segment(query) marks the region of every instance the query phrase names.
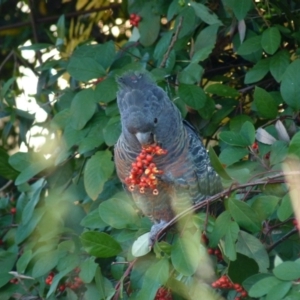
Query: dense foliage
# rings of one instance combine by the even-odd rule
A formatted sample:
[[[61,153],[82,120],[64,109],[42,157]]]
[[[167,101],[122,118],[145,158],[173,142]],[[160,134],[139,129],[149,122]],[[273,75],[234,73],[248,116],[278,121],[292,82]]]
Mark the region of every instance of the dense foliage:
[[[51,8],[50,1],[41,0],[28,11],[25,2],[2,1],[1,39],[0,144],[0,299],[155,299],[240,299],[293,300],[300,299],[300,244],[296,221],[300,219],[299,195],[300,169],[300,65],[298,45],[300,41],[300,1],[258,0],[189,1],[185,0],[151,1],[140,0],[117,3],[106,1],[53,1],[57,6]],[[129,195],[125,193],[116,175],[113,160],[113,148],[121,129],[116,99],[117,86],[115,78],[129,70],[146,70],[169,94],[184,116],[198,129],[208,148],[213,165],[223,180],[224,191],[197,205],[196,214],[190,209],[176,218],[176,228],[165,228],[149,253],[142,235],[152,227],[150,221],[141,215]],[[27,96],[48,114],[44,121],[36,121],[35,115],[17,107],[17,99],[22,93],[18,80],[23,76],[24,68],[30,69],[38,78],[36,94]],[[207,214],[206,206],[217,201],[224,201],[226,210],[216,216]],[[30,60],[21,56],[29,49],[36,52]],[[23,26],[12,26],[23,20]],[[20,145],[28,151],[18,151]],[[29,38],[32,43],[22,46]]]

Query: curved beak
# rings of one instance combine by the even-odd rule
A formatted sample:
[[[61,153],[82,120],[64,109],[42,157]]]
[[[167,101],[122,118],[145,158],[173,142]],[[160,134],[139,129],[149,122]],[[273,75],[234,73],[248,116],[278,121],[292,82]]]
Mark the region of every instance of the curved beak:
[[[153,144],[155,142],[154,137],[154,135],[150,132],[141,133],[143,132],[137,132],[135,135],[141,145],[144,146]]]

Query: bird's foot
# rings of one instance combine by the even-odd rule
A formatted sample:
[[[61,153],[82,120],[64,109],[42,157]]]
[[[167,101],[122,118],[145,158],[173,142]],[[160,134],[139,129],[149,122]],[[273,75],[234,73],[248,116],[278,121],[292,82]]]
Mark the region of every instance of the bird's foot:
[[[153,245],[155,243],[157,234],[166,226],[167,226],[168,222],[164,220],[160,220],[160,222],[153,225],[152,226],[150,232],[150,245]]]

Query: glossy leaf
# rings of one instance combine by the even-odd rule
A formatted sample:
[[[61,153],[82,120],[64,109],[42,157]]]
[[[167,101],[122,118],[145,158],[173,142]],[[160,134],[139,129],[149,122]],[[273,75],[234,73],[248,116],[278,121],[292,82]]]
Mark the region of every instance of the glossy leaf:
[[[114,169],[114,165],[111,159],[112,159],[111,153],[108,151],[99,151],[91,157],[88,161],[85,168],[84,175],[84,184],[88,194],[92,199],[96,199],[103,189],[104,184],[109,178],[112,174]]]
[[[287,261],[280,264],[274,268],[273,273],[278,279],[289,281],[290,280],[295,280],[299,278],[300,278],[300,263],[289,261]]]
[[[269,257],[267,252],[264,246],[257,238],[250,234],[246,232],[240,230],[238,240],[236,246],[236,251],[255,260],[257,263],[259,267],[260,272],[266,272],[269,266]]]
[[[273,54],[276,52],[280,44],[281,40],[280,32],[279,31],[277,27],[270,27],[265,30],[262,35],[261,44],[263,48],[267,53],[272,55]]]
[[[270,94],[262,88],[256,87],[254,93],[254,103],[258,112],[261,116],[265,118],[272,119],[276,117],[278,113],[278,109],[276,103]]]
[[[198,265],[198,261],[197,257],[199,257],[199,252],[196,245],[193,240],[186,237],[179,237],[175,242],[172,248],[171,257],[172,263],[175,269],[180,273],[181,273],[186,276],[190,276],[195,273],[196,270]]]
[[[185,84],[181,84],[179,87],[178,94],[179,92],[179,97],[189,106],[195,109],[201,109],[205,104],[206,100],[206,96],[203,90],[198,86]]]
[[[118,242],[109,235],[105,233],[101,232],[88,231],[83,233],[80,237],[82,244],[84,248],[89,254],[94,256],[103,258],[112,257],[116,255],[121,252],[122,249]]]
[[[114,78],[110,77],[108,77],[102,81],[98,83],[95,89],[94,98],[95,101],[98,102],[108,103],[116,99],[117,89],[118,91],[118,86]]]
[[[76,94],[72,102],[70,112],[71,124],[75,130],[81,130],[91,118],[94,114],[96,110],[96,104],[94,98],[94,90],[92,89],[84,89]]]
[[[113,198],[106,201],[102,202],[99,206],[98,210],[101,218],[106,223],[114,228],[120,229],[125,228],[136,228],[139,224],[140,220],[135,209],[129,204],[126,201]]]
[[[215,14],[211,11],[210,11],[208,7],[200,3],[192,2],[191,1],[191,5],[194,9],[197,16],[204,22],[210,25],[217,24],[222,24],[222,23]]]
[[[259,231],[261,228],[260,220],[259,220],[258,216],[252,208],[246,203],[239,200],[237,200],[230,198],[228,202],[228,205],[230,213],[236,222],[242,227],[254,233]]]
[[[285,72],[282,77],[282,80],[280,88],[281,94],[285,102],[289,105],[297,112],[300,108],[300,100],[299,96],[300,92],[300,60],[298,59],[297,59],[288,66]]]

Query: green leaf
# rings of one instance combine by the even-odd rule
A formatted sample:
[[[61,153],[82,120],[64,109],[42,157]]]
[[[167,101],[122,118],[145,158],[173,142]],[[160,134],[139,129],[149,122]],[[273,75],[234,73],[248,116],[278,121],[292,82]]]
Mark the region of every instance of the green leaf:
[[[203,61],[208,58],[211,53],[213,49],[214,45],[212,46],[207,46],[203,48],[198,50],[193,54],[191,62],[197,64],[201,61]]]
[[[244,81],[245,84],[248,84],[260,81],[262,79],[266,76],[269,71],[270,67],[270,59],[260,59],[253,67],[253,68],[247,71]]]
[[[177,28],[181,18],[185,21],[182,22],[181,28],[179,32],[178,38],[180,39],[188,35],[192,32],[195,27],[196,18],[195,11],[189,6],[185,6],[176,19],[175,28]]]
[[[229,230],[230,225],[232,221],[231,220],[231,216],[229,212],[228,211],[224,211],[217,217],[213,231],[209,236],[209,243],[210,247],[216,247],[218,244],[221,238],[223,238],[225,235]]]
[[[231,147],[226,147],[220,154],[219,158],[221,162],[227,166],[231,165],[243,158],[250,153],[249,152],[246,148],[237,147],[233,147],[229,146]]]
[[[4,286],[12,277],[13,276],[8,273],[11,271],[12,271],[14,265],[17,259],[17,253],[13,253],[6,251],[2,250],[1,252],[0,250],[0,263],[1,267],[0,270],[0,288]]]
[[[277,214],[280,221],[282,222],[286,220],[292,216],[293,214],[293,209],[289,193],[287,193],[283,198],[279,207],[277,211]]]
[[[39,173],[48,167],[52,165],[51,159],[48,159],[48,160],[33,162],[27,167],[23,170],[21,172],[18,176],[15,181],[15,185],[20,185],[26,182]]]
[[[206,27],[200,31],[196,38],[194,46],[195,52],[195,53],[192,58],[192,62],[194,62],[199,59],[202,59],[198,61],[200,61],[204,60],[205,54],[206,56],[210,50],[210,54],[211,53],[210,49],[212,50],[214,47],[217,39],[217,35],[220,24],[215,24]],[[198,53],[197,55],[195,54]]]
[[[157,291],[160,286],[165,285],[169,277],[169,264],[168,259],[164,258],[152,264],[151,265],[148,269],[145,274],[143,283],[142,288],[138,294],[136,299],[142,300],[143,299],[154,299]]]
[[[232,179],[228,174],[222,165],[213,148],[211,147],[209,151],[209,157],[212,165],[216,172],[223,178],[227,180],[231,180]]]
[[[70,121],[73,128],[77,130],[81,130],[92,117],[94,114],[96,110],[96,104],[94,100],[94,90],[90,88],[91,89],[85,89],[77,93],[74,98],[71,105],[70,112]]]
[[[276,208],[280,199],[279,197],[269,195],[267,196],[261,195],[256,198],[255,199],[251,207],[256,212],[259,217],[260,221],[262,222],[267,219],[272,215]]]
[[[271,166],[281,163],[284,161],[287,155],[288,151],[288,147],[286,142],[280,141],[275,141],[271,146],[270,162]]]
[[[286,50],[282,50],[278,52],[273,56],[271,57],[270,62],[270,72],[277,82],[280,82],[282,78],[284,73],[289,65],[290,61],[290,56],[288,51]]]
[[[256,262],[252,259],[246,256],[239,253],[237,253],[237,259],[234,261],[230,261],[230,263],[228,267],[228,275],[232,281],[232,282],[242,284],[243,282],[243,286],[247,291],[248,289],[247,285],[246,287],[244,283],[244,282],[247,278],[248,281],[249,276],[251,276],[258,273],[258,266]],[[243,266],[243,268],[240,267]]]
[[[156,60],[158,60],[162,58],[166,53],[169,46],[172,38],[173,36],[173,31],[169,31],[167,32],[162,34],[161,38],[160,38],[155,47],[155,49],[153,55]]]
[[[294,155],[300,158],[300,132],[297,132],[293,137],[290,143],[288,151],[288,154],[293,155]]]
[[[285,280],[285,281],[296,280],[300,278],[300,263],[289,261],[287,261],[280,264],[274,268],[273,273],[278,279]]]
[[[246,232],[240,230],[238,240],[236,244],[236,251],[255,260],[257,263],[259,267],[259,271],[262,272],[266,272],[269,267],[269,257],[267,252],[263,244],[257,238],[250,234]]]
[[[267,295],[266,300],[279,300],[284,299],[284,297],[288,292],[292,286],[292,282],[280,282],[269,291]]]
[[[249,10],[252,8],[252,1],[250,0],[223,0],[222,2],[232,10],[235,16],[239,21],[245,19]]]
[[[18,175],[19,173],[13,168],[11,166],[9,162],[10,160],[10,158],[6,151],[2,148],[0,146],[0,175],[5,178],[10,180],[14,180]]]
[[[33,193],[30,199],[26,204],[22,210],[22,223],[25,224],[29,222],[33,214],[34,209],[38,203],[39,202],[41,193],[43,189],[46,184],[46,182],[43,178],[41,179],[40,179],[31,186],[32,188]]]
[[[94,154],[88,161],[85,168],[84,175],[84,185],[88,195],[95,200],[102,191],[104,184],[109,178],[112,174],[114,170],[114,164],[112,161],[112,157],[111,152],[107,150],[108,151],[99,151]]]
[[[14,77],[13,77],[9,79],[2,85],[1,83],[1,87],[0,94],[3,98],[4,97],[11,87],[14,82],[15,82],[16,78]],[[19,50],[21,48],[20,46]]]
[[[254,298],[260,297],[265,295],[275,287],[282,282],[273,276],[270,276],[265,278],[264,278],[255,283],[250,289],[249,292],[249,296],[252,297],[256,297]]]
[[[70,74],[73,77],[77,80],[84,81],[88,81],[92,79],[96,79],[105,76],[106,73],[104,69],[95,59],[88,57],[81,57],[75,56],[73,55],[70,60],[68,65],[67,70]]]
[[[235,89],[227,85],[216,83],[217,84],[212,84],[208,86],[205,90],[205,92],[213,94],[220,96],[227,97],[233,97],[231,98],[239,97],[239,92]]]
[[[214,13],[206,6],[200,3],[192,2],[191,1],[191,6],[194,8],[196,16],[197,16],[204,22],[210,25],[217,24],[222,24],[222,23],[218,18],[218,16]]]
[[[261,49],[262,49],[261,44],[261,36],[255,36],[249,38],[242,43],[238,49],[237,53],[240,55],[249,55],[254,53]]]
[[[160,28],[160,18],[159,14],[155,13],[153,8],[152,7],[153,4],[150,2],[145,2],[142,9],[139,13],[139,14],[142,18],[141,22],[139,24],[140,39],[140,43],[144,46],[147,47],[153,44],[157,38],[159,34]]]
[[[139,225],[140,221],[136,210],[129,204],[123,200],[112,198],[101,203],[98,210],[101,217],[103,221],[114,228],[121,229],[126,228],[135,229]]]
[[[271,119],[276,118],[276,117],[278,113],[278,109],[276,101],[274,99],[268,92],[261,88],[257,87],[255,87],[254,96],[254,103],[260,116],[264,118]]]
[[[281,36],[279,31],[277,27],[269,27],[263,32],[261,42],[262,47],[267,53],[272,55],[273,54],[276,52],[280,45],[281,40]]]
[[[236,260],[237,256],[235,246],[235,244],[237,240],[239,231],[239,227],[237,223],[235,222],[231,222],[228,229],[227,233],[225,235],[225,241],[224,252],[227,258],[231,261],[232,261]]]
[[[35,262],[32,271],[32,276],[35,277],[39,277],[45,275],[55,268],[58,262],[59,256],[58,257],[59,251],[55,250],[55,251],[48,252],[37,260]]]
[[[80,223],[81,226],[86,227],[92,229],[104,229],[107,225],[100,217],[98,209],[94,209],[96,210],[91,211],[88,215],[83,218]]]
[[[108,123],[106,125],[103,130],[103,134],[105,142],[108,146],[112,146],[115,145],[121,133],[121,125],[120,116],[116,116],[109,119]]]
[[[30,221],[25,224],[24,224],[21,222],[17,229],[16,233],[15,238],[16,243],[19,244],[25,240],[36,228],[37,225],[45,214],[45,208],[36,208],[33,213],[32,217],[31,217]]]
[[[122,249],[118,242],[109,235],[105,233],[101,232],[89,231],[88,232],[84,232],[80,237],[80,239],[85,250],[87,252],[91,255],[98,257],[105,258],[115,256],[119,253],[120,253]]]
[[[188,106],[189,106],[197,110],[203,108],[205,104],[206,100],[206,95],[203,90],[203,89],[198,86],[194,85],[182,84],[181,83],[178,90],[179,96]]]
[[[57,28],[57,34],[55,46],[60,46],[64,44],[65,34],[65,16],[64,14],[60,16],[56,24]]]
[[[230,131],[222,131],[219,136],[221,140],[230,145],[235,146],[243,147],[250,146],[250,145],[246,138],[245,138],[239,133],[234,132]]]
[[[228,202],[229,211],[232,216],[237,223],[242,227],[254,233],[260,231],[261,227],[260,221],[257,214],[256,213],[248,204],[239,200],[234,199],[230,198]]]
[[[29,263],[33,256],[32,255],[32,251],[31,249],[23,252],[23,253],[18,260],[16,265],[18,274],[19,273],[25,273],[25,271]]]
[[[171,260],[174,267],[178,272],[186,276],[190,276],[194,274],[198,266],[198,262],[199,252],[197,248],[197,246],[192,239],[185,236],[181,237],[178,237],[174,244],[173,245],[171,253]]]
[[[96,102],[108,103],[115,99],[116,99],[117,89],[118,91],[118,86],[114,78],[112,77],[108,77],[99,83],[97,85],[95,89],[95,93],[94,97]]]
[[[289,105],[297,112],[300,108],[300,96],[299,98],[300,92],[300,60],[298,59],[297,59],[288,66],[284,74],[283,75],[280,89],[281,93],[282,96],[285,102]]]
[[[240,134],[247,140],[249,146],[253,144],[255,140],[255,128],[253,124],[251,122],[247,121],[242,125],[242,126],[240,130]]]
[[[98,264],[95,263],[95,258],[91,257],[88,258],[80,264],[80,271],[79,275],[81,279],[82,279],[84,283],[90,283],[93,279],[95,275]]]
[[[181,72],[179,74],[178,79],[180,83],[189,84],[194,84],[200,82],[202,76],[204,72],[204,70],[199,64],[191,63]]]

